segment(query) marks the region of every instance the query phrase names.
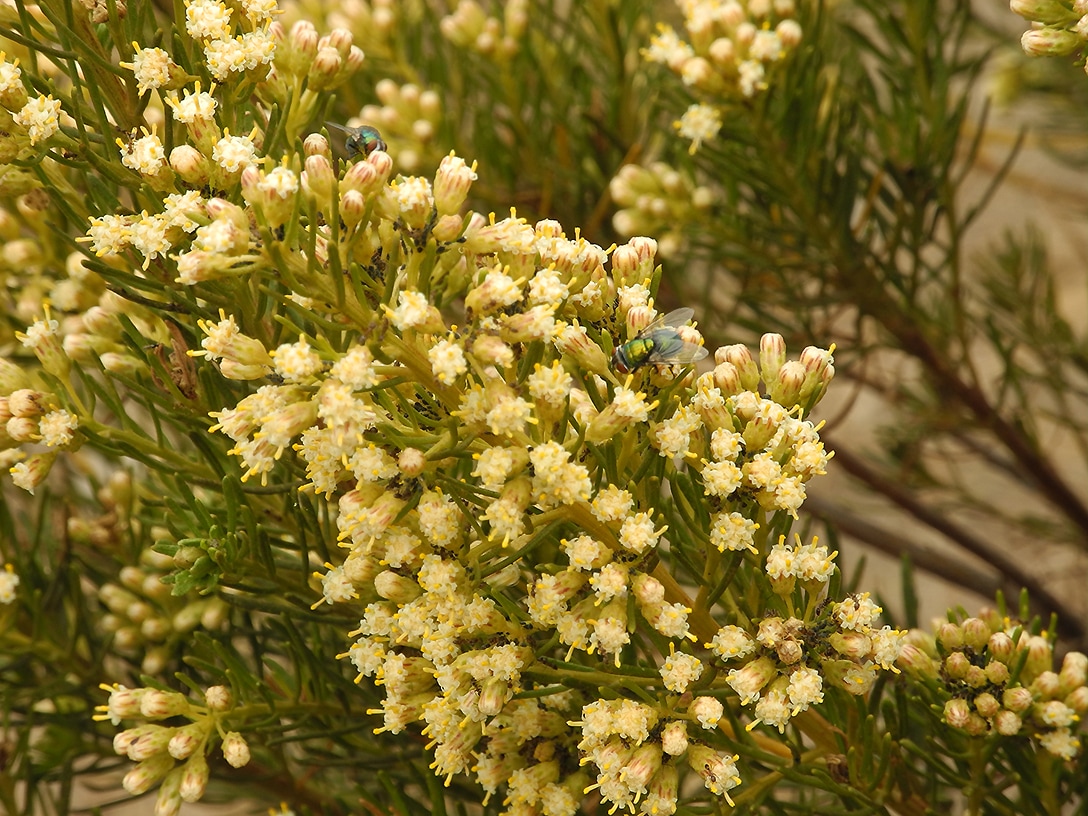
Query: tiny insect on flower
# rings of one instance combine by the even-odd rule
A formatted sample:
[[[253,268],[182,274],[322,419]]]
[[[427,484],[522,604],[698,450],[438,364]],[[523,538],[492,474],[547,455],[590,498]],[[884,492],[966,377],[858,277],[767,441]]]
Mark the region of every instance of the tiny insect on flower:
[[[658,318],[645,328],[633,339],[615,348],[612,355],[612,365],[621,374],[633,372],[647,364],[663,365],[692,363],[706,357],[708,352],[704,347],[684,340],[675,329],[690,322],[694,313],[693,309],[685,307]]]
[[[331,122],[326,122],[326,126],[346,134],[345,147],[351,156],[362,154],[366,157],[377,150],[384,152],[388,151],[388,146],[377,129],[368,125],[363,125],[359,127],[348,127]]]

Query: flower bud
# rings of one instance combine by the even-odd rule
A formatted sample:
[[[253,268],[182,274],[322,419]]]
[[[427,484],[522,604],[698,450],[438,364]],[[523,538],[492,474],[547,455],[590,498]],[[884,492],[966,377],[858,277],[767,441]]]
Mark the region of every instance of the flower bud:
[[[1064,702],[1067,706],[1081,715],[1085,714],[1088,710],[1088,686],[1081,686],[1073,691],[1065,697]]]
[[[174,759],[181,760],[187,758],[203,745],[207,735],[207,728],[202,723],[191,723],[191,724],[177,728],[168,743],[167,748],[168,752]]]
[[[964,644],[963,633],[961,628],[956,624],[949,622],[944,622],[938,629],[936,635],[937,643],[947,651],[953,651],[962,648]]]
[[[143,697],[141,701],[141,714],[148,719],[162,719],[187,713],[190,709],[190,702],[183,694],[176,692],[166,692],[154,689],[150,689]]]
[[[1003,685],[1008,682],[1010,676],[1010,672],[1007,664],[995,660],[989,662],[985,668],[985,673],[988,681],[993,684],[998,685]]]
[[[182,774],[182,769],[174,769],[168,773],[161,783],[153,811],[153,816],[176,816],[180,811],[182,801],[179,793]]]
[[[1026,679],[1033,679],[1041,673],[1051,668],[1053,659],[1053,650],[1051,644],[1045,637],[1037,636],[1030,636],[1021,640],[1021,649],[1026,647],[1028,654],[1023,670],[1024,675]]]
[[[954,727],[963,729],[967,726],[971,712],[966,701],[958,698],[948,700],[945,704],[943,714],[945,722]]]
[[[1006,689],[1002,695],[1002,704],[1005,708],[1017,713],[1021,713],[1028,710],[1034,701],[1034,697],[1032,693],[1029,689],[1022,687],[1015,687],[1017,688]]]
[[[1018,734],[1022,726],[1022,721],[1021,717],[1012,711],[1005,709],[1001,709],[995,715],[993,721],[994,729],[1000,734],[1004,736],[1012,736]]]
[[[1060,687],[1060,694],[1068,694],[1080,687],[1085,686],[1088,681],[1088,656],[1081,652],[1071,651],[1065,655],[1059,675]]]
[[[977,712],[983,717],[987,719],[992,719],[997,713],[1000,708],[1000,702],[991,694],[987,693],[983,693],[974,698],[974,706]]]
[[[393,601],[399,604],[406,604],[422,595],[423,591],[417,582],[412,579],[398,574],[390,570],[385,570],[377,575],[374,580],[374,589],[380,597]]]
[[[1049,671],[1044,671],[1037,675],[1030,685],[1031,690],[1037,698],[1051,699],[1057,696],[1061,693],[1059,676],[1055,672]]]
[[[319,205],[323,205],[330,201],[332,193],[335,177],[331,162],[327,156],[321,153],[317,153],[306,158],[302,175],[302,185],[316,200]]]
[[[230,710],[233,706],[233,695],[228,687],[220,685],[208,687],[205,693],[205,700],[206,704],[210,710],[215,711],[222,712]]]
[[[984,670],[980,667],[974,665],[970,665],[962,679],[965,684],[972,688],[980,688],[986,685],[988,681]]]
[[[768,333],[763,335],[760,341],[760,371],[763,381],[769,385],[776,380],[780,369],[786,358],[786,351],[785,342],[782,336],[774,333]]]
[[[457,214],[463,205],[473,181],[477,178],[475,161],[470,168],[463,159],[452,153],[443,158],[436,175],[433,192],[435,206],[440,216]]]
[[[209,770],[207,762],[202,753],[198,753],[191,756],[183,768],[183,775],[180,786],[179,792],[183,801],[191,803],[199,800],[204,794],[209,776]]]
[[[135,732],[135,736],[128,740],[125,752],[129,759],[138,762],[160,754],[167,754],[167,746],[176,729],[150,724],[129,730]],[[115,748],[119,741],[115,740]]]
[[[1076,20],[1078,15],[1070,11],[1060,0],[1010,0],[1009,7],[1011,11],[1029,21],[1055,25],[1064,25]]]
[[[1011,658],[1015,650],[1015,645],[1011,637],[1003,631],[993,632],[989,639],[987,646],[991,658],[1007,664]]]
[[[250,761],[250,753],[248,745],[242,735],[237,732],[229,732],[224,738],[222,747],[224,759],[233,767],[238,768],[245,766]]]
[[[1028,30],[1022,35],[1021,44],[1024,52],[1030,56],[1066,56],[1074,53],[1083,47],[1085,41],[1074,32],[1067,29],[1045,28]]]
[[[122,781],[122,785],[125,791],[132,796],[137,796],[146,792],[172,769],[175,761],[166,752],[141,762],[126,774]]]
[[[920,679],[936,679],[938,672],[938,663],[915,644],[907,643],[903,647],[895,664],[913,677]]]
[[[972,617],[964,620],[961,625],[965,645],[974,650],[981,650],[987,643],[991,635],[990,627],[983,621],[978,618]]]
[[[944,666],[945,671],[950,678],[957,680],[963,680],[971,666],[969,659],[961,652],[956,651],[945,657]]]

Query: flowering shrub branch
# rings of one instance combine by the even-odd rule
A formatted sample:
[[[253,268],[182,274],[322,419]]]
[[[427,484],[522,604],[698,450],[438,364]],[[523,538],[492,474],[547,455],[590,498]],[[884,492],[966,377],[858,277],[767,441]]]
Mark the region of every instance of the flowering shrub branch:
[[[554,221],[472,209],[489,166],[437,148],[441,100],[416,86],[378,83],[378,105],[344,126],[326,127],[330,98],[367,66],[352,31],[287,20],[267,0],[187,0],[169,38],[156,37],[151,11],[117,4],[19,6],[4,32],[21,56],[0,63],[0,102],[9,117],[0,187],[12,327],[0,369],[3,455],[13,484],[47,507],[65,495],[65,531],[96,595],[94,626],[84,619],[85,592],[65,568],[71,552],[16,547],[0,580],[0,669],[18,678],[17,725],[35,742],[35,682],[52,674],[40,657],[64,661],[67,679],[48,694],[79,718],[97,766],[133,797],[155,790],[158,815],[204,798],[210,778],[261,795],[236,772],[321,779],[294,787],[300,806],[347,813],[362,797],[377,809],[430,810],[439,799],[509,812],[566,816],[597,806],[654,816],[727,806],[757,812],[788,786],[815,808],[839,800],[923,813],[909,785],[939,770],[920,757],[890,776],[891,756],[909,753],[911,724],[882,736],[876,717],[883,688],[916,689],[944,713],[924,726],[946,738],[1009,739],[1043,763],[1079,761],[1075,722],[1086,709],[1084,657],[1075,652],[1053,672],[1053,644],[1037,625],[991,613],[942,626],[934,639],[887,624],[871,593],[844,586],[834,550],[804,520],[808,486],[834,463],[814,416],[834,377],[833,348],[806,347],[792,360],[781,335],[709,349],[689,307],[663,313],[658,241],[641,235],[606,248]],[[751,99],[800,39],[793,3],[727,3],[713,22],[685,7],[689,44],[662,28],[645,53],[704,91]],[[530,31],[530,4],[510,0],[501,20],[466,2],[441,19],[448,42],[500,67],[514,64]],[[54,596],[73,626],[35,656],[34,631]],[[367,4],[375,52],[392,61],[392,5]],[[678,130],[696,146],[717,134],[708,112],[683,116]],[[989,770],[978,762],[965,772],[977,791],[990,791]],[[396,780],[394,797],[370,771]],[[652,183],[677,187],[665,170]]]

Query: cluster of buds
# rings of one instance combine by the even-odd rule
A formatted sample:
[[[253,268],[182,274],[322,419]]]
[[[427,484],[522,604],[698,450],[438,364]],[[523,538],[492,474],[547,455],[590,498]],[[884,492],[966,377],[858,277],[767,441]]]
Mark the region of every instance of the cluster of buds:
[[[1024,51],[1031,56],[1065,56],[1076,55],[1088,73],[1088,62],[1084,62],[1088,43],[1088,0],[1010,0],[1010,10],[1032,23],[1032,27],[1022,35],[1021,44]]]
[[[123,720],[136,720],[141,723],[118,733],[113,740],[114,751],[137,763],[124,777],[122,786],[132,796],[143,794],[159,783],[159,791],[154,811],[155,816],[173,816],[179,812],[182,804],[199,801],[205,792],[209,777],[208,755],[216,738],[221,738],[222,757],[235,769],[247,765],[250,759],[249,746],[240,733],[225,731],[224,725],[234,707],[233,696],[225,686],[212,686],[205,691],[203,704],[196,704],[180,693],[148,688],[131,689],[116,684],[101,687],[109,693],[108,703],[97,708],[96,720],[109,720],[115,727]],[[183,718],[189,721],[186,725],[163,725],[161,721]]]
[[[507,60],[518,52],[520,39],[524,36],[528,24],[529,0],[505,0],[503,7],[503,20],[488,15],[476,0],[460,0],[454,12],[444,17],[440,25],[443,36],[457,47],[469,49],[500,62]]]
[[[801,26],[794,20],[795,0],[749,0],[745,3],[735,0],[712,4],[680,0],[689,42],[684,40],[669,26],[662,24],[643,53],[647,60],[665,65],[687,84],[703,94],[715,97],[751,97],[766,89],[771,68],[797,46],[802,36]]]
[[[1079,753],[1080,741],[1076,733],[1078,720],[1088,711],[1088,655],[1070,651],[1063,657],[1059,671],[1054,671],[1055,654],[1052,640],[1043,633],[1034,635],[990,609],[975,617],[968,617],[959,622],[948,621],[937,624],[933,636],[917,630],[912,631],[899,661],[900,667],[916,678],[937,682],[948,696],[944,706],[944,722],[973,736],[1027,737],[1051,754],[1069,760]]]
[[[380,104],[366,104],[360,112],[360,121],[370,123],[378,129],[397,157],[398,165],[409,173],[418,172],[426,167],[435,167],[442,155],[442,148],[435,142],[442,116],[441,100],[438,93],[411,83],[400,85],[390,79],[383,79],[376,84],[375,92]]]
[[[824,700],[825,683],[859,696],[870,692],[880,669],[898,671],[895,667],[907,632],[874,625],[881,610],[864,594],[814,606],[820,612],[810,621],[772,616],[752,622],[753,630],[735,625],[724,625],[705,646],[724,662],[744,660],[745,664],[729,671],[726,681],[745,705],[754,705],[755,717],[749,725],[749,730],[761,722],[783,731],[791,718]],[[791,561],[790,579],[802,581],[808,601],[818,600],[833,570],[833,554],[815,543],[804,545],[799,544],[784,556],[781,541],[767,559],[767,570],[777,591],[781,592],[782,571],[774,562]]]
[[[171,585],[162,581],[177,565],[172,557],[147,549],[141,552],[138,564],[122,567],[116,583],[104,583],[98,590],[99,599],[109,612],[98,619],[97,625],[102,632],[111,634],[114,647],[122,654],[141,656],[141,672],[150,675],[158,675],[167,667],[178,648],[195,629],[218,630],[227,619],[228,609],[226,602],[215,596],[196,598],[177,597],[171,594]],[[153,531],[159,538],[168,538],[166,531]]]
[[[327,92],[344,84],[362,68],[365,57],[364,51],[354,43],[354,33],[346,28],[334,28],[328,35],[320,36],[315,26],[307,20],[299,20],[287,32],[277,21],[271,24],[271,32],[278,44],[271,72],[261,85],[261,92],[283,103],[302,81],[308,87],[300,103],[305,112],[309,112],[318,99],[317,94]]]
[[[79,431],[79,417],[62,406],[59,398],[53,392],[37,386],[33,377],[27,370],[7,360],[0,359],[0,457],[8,465],[14,484],[32,493],[46,478],[60,452],[78,449],[82,441]],[[37,356],[44,370],[55,377],[61,378],[67,375],[70,363],[61,346],[58,322],[46,308],[46,315],[16,337]]]
[[[356,2],[331,5],[324,9],[326,26],[331,29],[340,28],[351,31],[355,41],[370,57],[392,62],[397,58],[395,37],[403,23],[402,17],[404,10],[403,4],[397,0],[356,0]],[[296,5],[283,10],[287,16],[297,13],[301,10]],[[313,14],[318,9],[306,9]]]
[[[714,194],[708,187],[695,186],[689,177],[663,162],[654,162],[645,167],[637,164],[625,164],[609,183],[609,191],[617,209],[613,217],[613,227],[623,236],[655,234],[659,236],[659,252],[665,259],[678,253],[683,245],[684,237],[681,231],[683,225],[689,224],[714,203]]]

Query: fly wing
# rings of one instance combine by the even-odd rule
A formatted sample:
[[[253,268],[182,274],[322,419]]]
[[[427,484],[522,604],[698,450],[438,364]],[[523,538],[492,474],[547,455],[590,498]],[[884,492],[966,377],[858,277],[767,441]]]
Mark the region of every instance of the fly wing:
[[[358,128],[353,128],[329,121],[323,123],[333,137],[330,139],[334,156],[341,159],[351,158],[361,152],[358,145],[358,139],[359,135]],[[333,136],[334,130],[337,135]]]
[[[705,358],[708,354],[708,350],[703,346],[674,337],[674,342],[667,342],[657,343],[647,358],[647,362],[659,365],[682,364],[692,363]]]
[[[691,320],[694,314],[694,309],[687,307],[682,307],[671,312],[658,319],[651,325],[658,324],[665,327],[672,328],[677,328],[688,324]]]

